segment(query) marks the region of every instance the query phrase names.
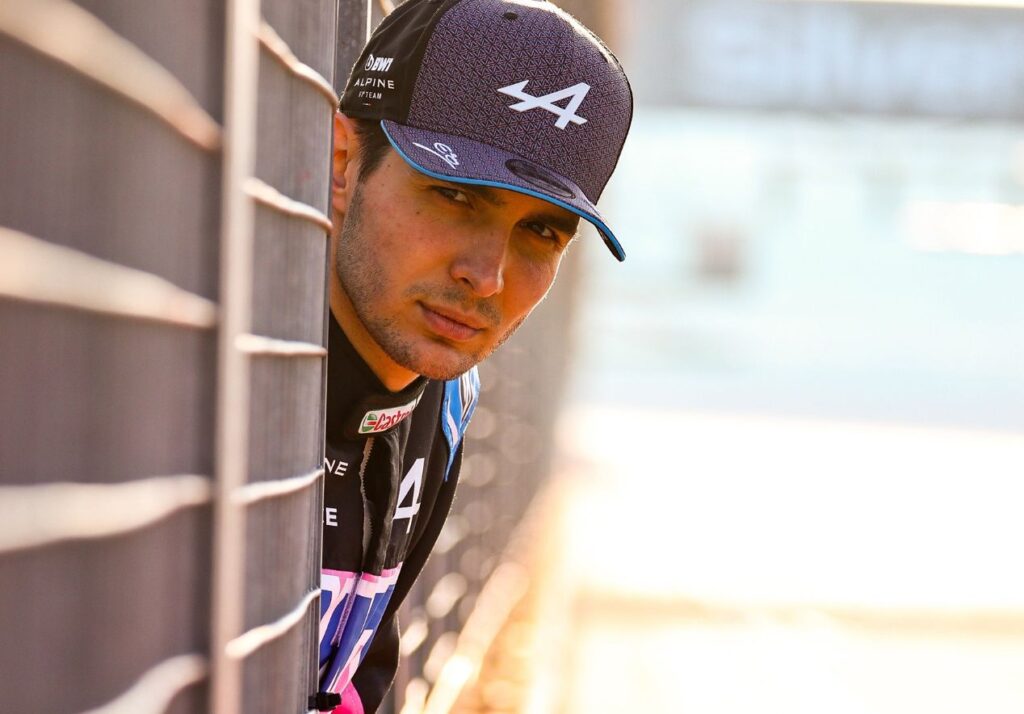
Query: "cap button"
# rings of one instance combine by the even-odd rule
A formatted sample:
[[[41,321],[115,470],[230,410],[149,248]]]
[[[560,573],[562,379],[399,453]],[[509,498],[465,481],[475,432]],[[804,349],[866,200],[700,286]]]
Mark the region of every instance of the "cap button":
[[[504,13],[504,18],[508,20],[516,20],[518,17],[517,13],[509,11]]]

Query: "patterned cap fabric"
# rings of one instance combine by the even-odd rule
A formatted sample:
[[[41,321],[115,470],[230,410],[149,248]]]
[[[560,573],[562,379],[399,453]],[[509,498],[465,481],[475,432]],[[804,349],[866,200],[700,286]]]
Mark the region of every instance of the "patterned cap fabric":
[[[617,163],[632,117],[632,94],[620,64],[597,37],[565,12],[544,0],[408,0],[382,22],[353,68],[340,108],[350,116],[381,120],[388,138],[405,160],[418,170],[450,180],[497,186],[540,197],[577,214],[595,224],[612,253],[621,261],[626,255],[595,206]]]

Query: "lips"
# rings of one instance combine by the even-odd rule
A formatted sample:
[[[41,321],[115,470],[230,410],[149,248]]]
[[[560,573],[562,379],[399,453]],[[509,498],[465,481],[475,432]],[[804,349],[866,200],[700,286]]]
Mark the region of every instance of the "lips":
[[[462,342],[470,340],[488,327],[477,318],[460,313],[443,307],[431,306],[420,303],[424,318],[431,330],[440,336],[455,341]]]

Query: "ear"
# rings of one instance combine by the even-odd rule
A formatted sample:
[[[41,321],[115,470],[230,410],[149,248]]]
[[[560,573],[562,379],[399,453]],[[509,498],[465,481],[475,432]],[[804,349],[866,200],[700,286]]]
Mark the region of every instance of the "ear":
[[[331,205],[334,212],[341,214],[346,213],[357,176],[359,151],[358,140],[354,123],[351,119],[339,111],[335,111],[333,122]]]

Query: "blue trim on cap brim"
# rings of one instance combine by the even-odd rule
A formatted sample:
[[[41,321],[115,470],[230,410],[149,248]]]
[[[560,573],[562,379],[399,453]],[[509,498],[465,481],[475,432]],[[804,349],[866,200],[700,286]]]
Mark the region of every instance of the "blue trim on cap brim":
[[[499,181],[451,176],[435,172],[425,168],[409,157],[389,133],[382,119],[381,128],[392,147],[396,150],[405,162],[423,174],[449,182],[488,186],[505,189],[535,197],[563,208],[586,220],[595,226],[601,234],[603,241],[618,261],[623,262],[626,256],[625,252],[611,230],[598,218],[551,196],[516,185]]]

